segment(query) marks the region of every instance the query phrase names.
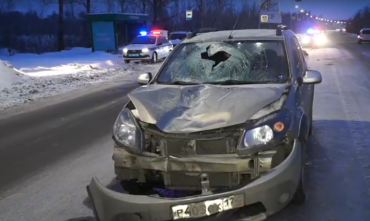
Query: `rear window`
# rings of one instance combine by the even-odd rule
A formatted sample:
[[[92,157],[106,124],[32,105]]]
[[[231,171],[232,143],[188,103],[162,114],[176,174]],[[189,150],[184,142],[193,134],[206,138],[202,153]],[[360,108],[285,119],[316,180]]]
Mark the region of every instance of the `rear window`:
[[[170,40],[175,40],[179,39],[177,40],[182,40],[186,38],[186,34],[184,33],[185,34],[179,33],[172,33],[174,34],[170,34],[169,39]]]
[[[364,30],[363,29],[362,34],[370,34],[370,30]]]
[[[240,81],[246,81],[256,83],[283,83],[287,81],[289,77],[289,72],[285,50],[283,41],[265,41],[261,42],[253,41],[227,41],[223,42],[211,42],[189,43],[181,44],[174,50],[161,70],[158,74],[157,83],[169,83],[178,81],[201,84],[206,82],[225,81],[231,80]]]

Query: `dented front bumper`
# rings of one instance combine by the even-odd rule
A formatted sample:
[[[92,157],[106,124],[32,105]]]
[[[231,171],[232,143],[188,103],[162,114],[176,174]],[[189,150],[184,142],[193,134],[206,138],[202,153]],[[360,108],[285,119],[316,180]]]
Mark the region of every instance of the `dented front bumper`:
[[[123,220],[127,221],[138,220],[143,221],[150,220],[172,220],[173,216],[171,207],[178,205],[194,203],[226,197],[233,195],[244,194],[244,206],[262,203],[266,211],[264,215],[268,216],[280,210],[288,203],[295,193],[299,180],[302,157],[302,149],[299,142],[294,142],[292,150],[289,156],[279,165],[250,183],[238,189],[230,191],[209,195],[200,195],[182,198],[172,199],[140,195],[134,195],[116,192],[104,187],[95,177],[87,187],[89,195],[93,202],[95,215],[99,221],[104,221]],[[205,165],[211,165],[210,162],[206,162],[201,160],[195,164],[194,160],[187,162],[183,159],[178,158],[168,159],[166,164],[155,162],[160,160],[156,159],[147,166],[151,169],[157,165],[157,170],[164,170],[163,165],[171,166],[171,169],[186,170],[190,167],[195,170],[194,165],[200,166],[200,162],[203,166],[203,170]],[[217,168],[223,168],[224,171],[232,171],[236,169],[240,169],[244,165],[230,162],[227,159],[222,162],[222,166]],[[141,168],[146,164],[141,163]]]

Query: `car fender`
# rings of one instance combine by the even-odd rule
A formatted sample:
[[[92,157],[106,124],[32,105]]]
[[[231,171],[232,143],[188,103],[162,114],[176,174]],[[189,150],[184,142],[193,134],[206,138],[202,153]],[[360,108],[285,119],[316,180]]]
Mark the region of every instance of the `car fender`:
[[[307,116],[307,115],[302,112],[301,111],[301,115],[299,123],[298,136],[298,140],[302,142],[306,141],[308,137],[309,125],[309,120]]]

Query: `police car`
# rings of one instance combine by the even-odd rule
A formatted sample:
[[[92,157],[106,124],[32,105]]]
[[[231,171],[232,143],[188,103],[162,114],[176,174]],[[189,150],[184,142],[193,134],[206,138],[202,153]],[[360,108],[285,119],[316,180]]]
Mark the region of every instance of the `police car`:
[[[174,31],[176,32],[171,32],[169,36],[169,40],[173,45],[174,47],[187,37],[187,34],[190,32],[182,31]]]
[[[131,61],[150,61],[151,63],[155,63],[159,60],[165,59],[169,55],[173,49],[173,45],[167,39],[168,35],[168,31],[162,30],[152,30],[149,34],[145,31],[140,32],[140,34],[128,45],[123,49],[123,58],[126,63],[128,63]]]

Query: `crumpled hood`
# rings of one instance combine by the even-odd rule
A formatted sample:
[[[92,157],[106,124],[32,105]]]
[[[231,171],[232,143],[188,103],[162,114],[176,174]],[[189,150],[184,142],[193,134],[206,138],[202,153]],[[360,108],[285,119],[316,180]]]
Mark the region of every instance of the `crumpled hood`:
[[[240,124],[246,121],[263,108],[281,97],[287,85],[281,84],[223,86],[219,85],[195,85],[185,86],[152,84],[137,89],[128,94],[128,96],[135,106],[138,112],[141,121],[156,125],[161,130],[168,133],[188,133],[209,130]]]

